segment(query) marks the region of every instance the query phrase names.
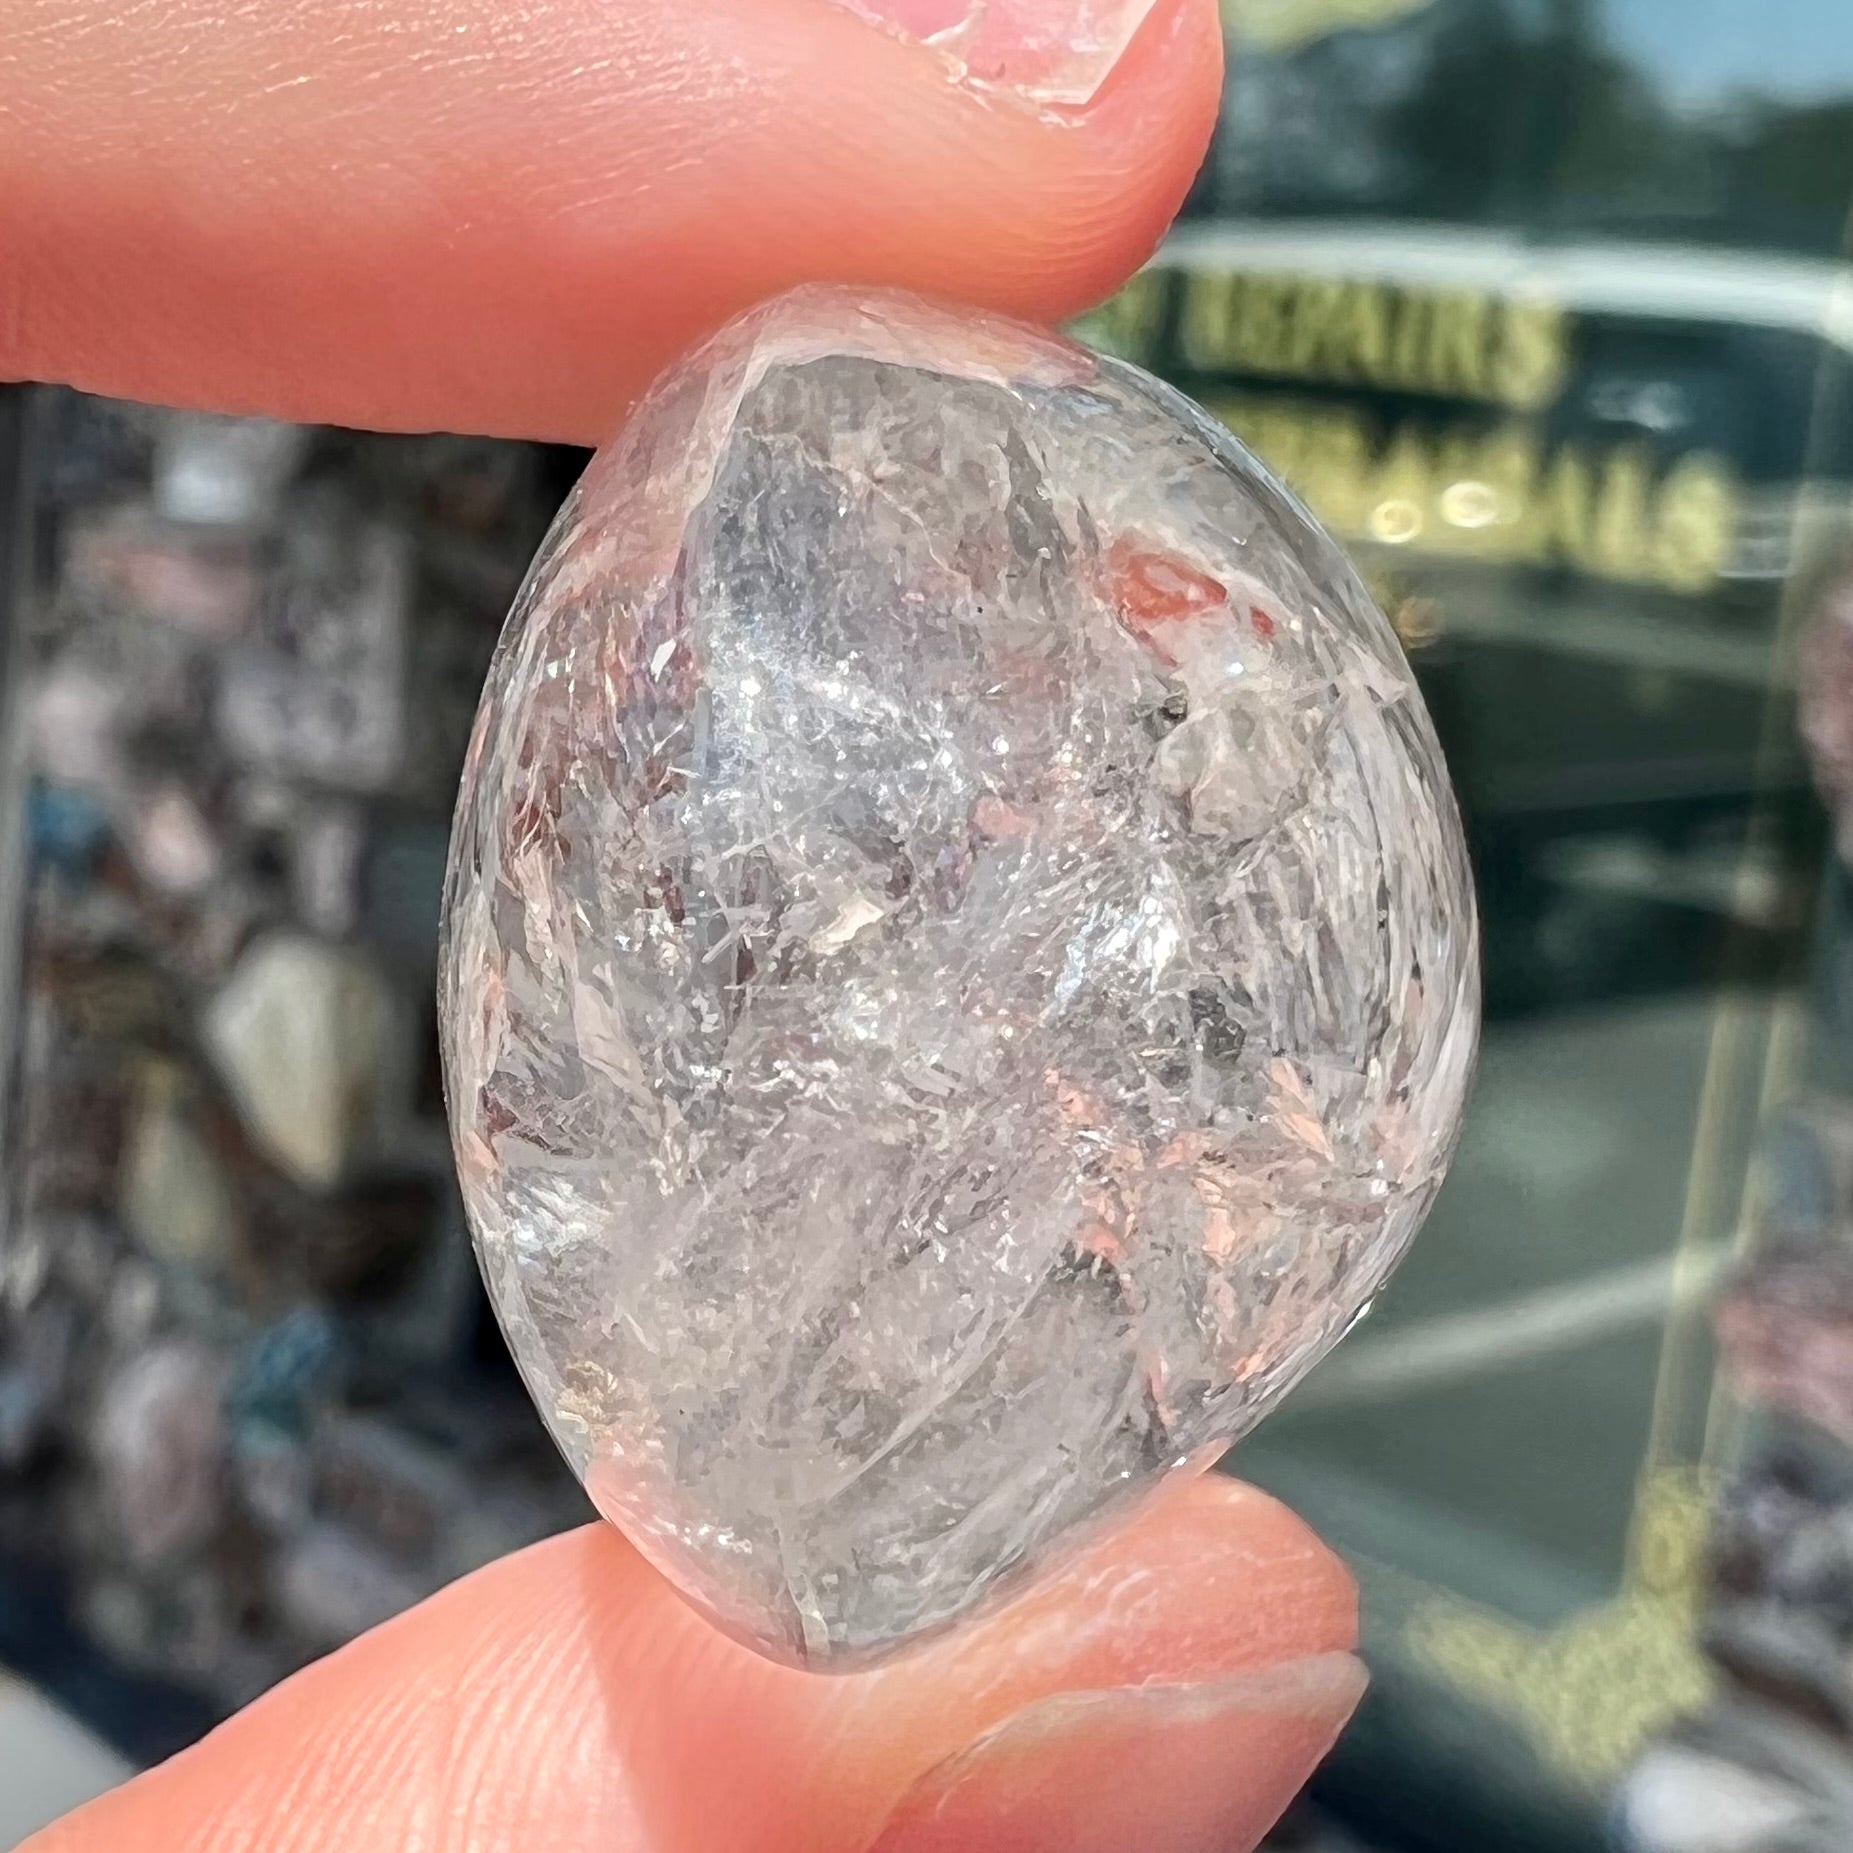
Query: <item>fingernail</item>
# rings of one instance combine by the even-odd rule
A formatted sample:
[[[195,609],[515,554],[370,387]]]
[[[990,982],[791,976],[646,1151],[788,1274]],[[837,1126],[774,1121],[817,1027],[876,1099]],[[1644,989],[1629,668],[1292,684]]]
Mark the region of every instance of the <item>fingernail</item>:
[[[1238,1853],[1259,1841],[1322,1758],[1365,1690],[1365,1670],[1350,1654],[1328,1654],[1209,1684],[1146,1687],[1061,1695],[1042,1701],[992,1730],[920,1778],[891,1815],[869,1853],[1176,1853]]]
[[[840,0],[859,15],[902,36],[926,42],[948,60],[959,77],[982,88],[1009,91],[1040,105],[1075,106],[1091,101],[1116,65],[1158,0]]]

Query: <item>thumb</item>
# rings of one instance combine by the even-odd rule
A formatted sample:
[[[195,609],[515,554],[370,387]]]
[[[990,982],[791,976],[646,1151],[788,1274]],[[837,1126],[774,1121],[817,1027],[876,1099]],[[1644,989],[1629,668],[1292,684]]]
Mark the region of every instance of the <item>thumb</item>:
[[[1214,0],[527,0],[327,0],[308,5],[249,0],[13,0],[0,60],[0,377],[53,379],[95,391],[337,423],[603,441],[640,388],[695,337],[777,289],[812,279],[904,286],[1048,320],[1102,297],[1149,253],[1190,182],[1218,108],[1221,43]]]
[[[188,1752],[50,1829],[24,1853],[328,1852],[364,1847],[454,1853],[546,1846],[550,1853],[1111,1853],[1238,1853],[1263,1833],[1329,1745],[1360,1693],[1352,1586],[1344,1570],[1298,1521],[1262,1494],[1214,1477],[1169,1485],[1133,1523],[971,1630],[875,1673],[829,1679],[772,1665],[714,1633],[609,1528],[593,1527],[550,1541],[478,1573],[289,1681]]]

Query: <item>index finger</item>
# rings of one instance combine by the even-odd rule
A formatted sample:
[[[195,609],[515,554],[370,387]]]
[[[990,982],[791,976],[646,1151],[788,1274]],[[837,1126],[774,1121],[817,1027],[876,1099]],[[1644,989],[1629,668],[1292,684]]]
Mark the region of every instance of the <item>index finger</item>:
[[[941,44],[870,24],[865,8],[924,30],[962,0],[464,0],[14,0],[0,59],[0,377],[51,379],[110,394],[329,422],[599,441],[672,354],[752,301],[804,279],[914,286],[1035,318],[1056,318],[1102,296],[1149,252],[1185,191],[1213,122],[1221,85],[1215,0],[1018,0],[998,13],[1046,41],[1068,22],[1091,34],[1080,81],[1051,86],[1042,63],[958,63]]]

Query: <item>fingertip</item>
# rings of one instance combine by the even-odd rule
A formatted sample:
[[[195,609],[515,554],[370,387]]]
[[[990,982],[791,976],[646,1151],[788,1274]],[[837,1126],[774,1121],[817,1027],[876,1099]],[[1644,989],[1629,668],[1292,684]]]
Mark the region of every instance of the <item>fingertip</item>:
[[[997,1709],[1011,1708],[1047,1691],[1213,1680],[1310,1655],[1351,1650],[1357,1639],[1356,1587],[1345,1565],[1298,1517],[1263,1492],[1219,1473],[1175,1475],[1123,1525],[1095,1538],[1011,1604],[927,1655],[929,1664],[944,1665],[949,1686],[984,1686]]]
[[[1011,170],[999,176],[999,194],[1018,207],[1011,230],[1000,225],[995,242],[969,249],[975,267],[964,292],[980,305],[1042,321],[1061,320],[1099,302],[1151,256],[1179,209],[1204,158],[1221,106],[1224,47],[1216,0],[1159,0],[1110,76],[1084,110],[1041,112],[1035,152],[1011,145]]]
[[[0,371],[126,396],[332,422],[600,441],[674,354],[751,302],[806,279],[897,285],[1053,321],[1105,295],[1150,252],[1187,189],[1216,118],[1221,52],[1215,0],[1159,0],[1090,102],[1072,109],[1032,108],[954,82],[929,46],[901,43],[825,0],[569,0],[511,12],[489,0],[332,0],[317,9],[215,8],[206,0],[124,10],[105,0],[72,0],[67,31],[30,38],[18,49],[20,110],[0,119],[0,169],[19,181],[0,201],[0,231],[15,258],[0,285]],[[199,42],[211,57],[173,56]]]
[[[1007,1606],[944,1641],[865,1677],[808,1682],[814,1740],[839,1747],[798,1776],[784,1813],[814,1819],[825,1794],[865,1836],[939,1762],[1063,1696],[1230,1688],[1251,1709],[1238,1684],[1290,1663],[1343,1662],[1335,1685],[1307,1684],[1303,1704],[1278,1689],[1266,1723],[1234,1727],[1248,1738],[1253,1770],[1293,1762],[1292,1790],[1328,1744],[1357,1697],[1355,1584],[1340,1560],[1276,1500],[1219,1474],[1177,1475],[1125,1523],[1091,1541]],[[1153,1714],[1124,1714],[1135,1736]],[[861,1847],[865,1839],[846,1832],[842,1845]]]
[[[656,186],[649,212],[621,223],[601,189],[573,199],[554,227],[570,227],[570,263],[550,235],[527,264],[497,277],[485,305],[500,328],[533,320],[533,303],[503,291],[544,291],[546,320],[523,351],[529,362],[499,376],[519,404],[493,412],[489,424],[595,445],[615,431],[653,378],[686,348],[763,299],[813,280],[907,289],[1048,324],[1063,321],[1108,296],[1157,249],[1198,171],[1220,108],[1223,48],[1217,0],[1159,0],[1096,95],[1081,108],[1034,108],[953,82],[929,47],[895,41],[819,0],[774,0],[743,18],[737,0],[692,0],[677,30],[702,45],[698,63],[714,63],[717,25],[755,76],[734,117]]]
[[[1137,1845],[1176,1853],[1237,1853],[1259,1841],[1328,1749],[1365,1689],[1364,1668],[1348,1654],[1330,1654],[1208,1684],[1062,1694],[1031,1707],[923,1775],[896,1805],[871,1853],[1116,1853]]]

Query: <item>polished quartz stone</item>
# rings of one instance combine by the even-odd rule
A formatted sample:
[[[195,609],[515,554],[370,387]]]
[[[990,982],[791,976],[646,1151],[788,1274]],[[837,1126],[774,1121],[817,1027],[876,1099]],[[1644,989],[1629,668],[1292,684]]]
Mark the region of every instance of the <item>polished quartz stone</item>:
[[[1203,1464],[1258,1421],[1349,1326],[1403,1254],[1441,1180],[1461,1115],[1477,1034],[1477,938],[1461,829],[1431,723],[1391,630],[1332,543],[1234,439],[1164,385],[1042,332],[893,295],[813,288],[748,314],[668,375],[588,471],[534,565],[492,669],[464,779],[449,880],[441,1007],[456,1155],[488,1285],[538,1406],[602,1511],[723,1627],[778,1657],[817,1668],[860,1664],[939,1628],[1175,1468]]]

